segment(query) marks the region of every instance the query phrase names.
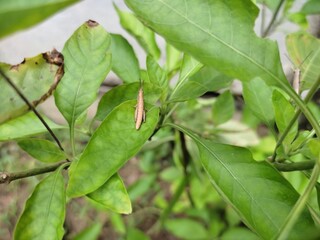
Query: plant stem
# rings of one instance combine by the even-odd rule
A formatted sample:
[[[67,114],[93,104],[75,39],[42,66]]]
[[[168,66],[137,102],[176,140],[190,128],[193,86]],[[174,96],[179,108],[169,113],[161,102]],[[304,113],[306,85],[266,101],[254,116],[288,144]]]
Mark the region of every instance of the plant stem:
[[[281,228],[278,235],[278,239],[286,239],[294,225],[304,208],[307,202],[309,196],[312,190],[317,183],[318,178],[320,174],[319,159],[314,167],[308,184],[303,193],[299,198],[295,205],[289,214],[284,224]],[[314,129],[318,138],[320,138],[320,126],[317,120],[313,115],[311,111],[307,108],[306,104],[292,89],[284,85],[283,86],[286,91],[295,102],[308,120]],[[320,77],[313,86],[310,92],[306,98],[306,102],[310,100],[313,94],[312,91],[316,91],[313,89],[317,89],[319,85]]]
[[[278,235],[275,239],[280,240],[284,240],[288,239],[288,237],[292,228],[293,228],[296,221],[299,217],[301,213],[304,209],[308,199],[314,187],[317,182],[320,171],[319,164],[317,163],[314,168],[310,179],[309,183],[303,193],[298,200],[288,216]]]
[[[16,180],[29,177],[38,175],[54,171],[58,168],[64,164],[65,164],[68,168],[71,163],[67,161],[63,161],[58,163],[43,167],[36,168],[23,171],[10,173],[2,172],[0,174],[0,184],[7,183],[9,183],[15,180]]]
[[[74,123],[75,122],[71,123],[70,128],[70,140],[72,152],[72,156],[74,157],[76,156],[75,145],[75,140],[74,136],[75,138],[74,131]]]
[[[62,151],[64,151],[64,150],[58,138],[57,137],[40,114],[35,108],[29,101],[27,98],[18,88],[8,76],[0,69],[0,74],[7,82],[16,92],[20,97],[28,106],[35,114],[45,127],[57,144]]]
[[[175,103],[174,105],[170,110],[165,116],[163,122],[164,124],[166,122],[168,118],[169,118],[179,105],[181,103],[179,102]]]
[[[179,199],[183,192],[187,184],[187,178],[184,176],[178,187],[169,203],[167,207],[164,211],[160,218],[160,226],[163,227],[165,221],[168,217],[176,203]]]
[[[309,160],[309,161],[298,162],[290,163],[281,163],[275,162],[271,164],[277,168],[277,170],[284,172],[298,171],[309,170],[313,168],[315,164],[315,161],[313,161]]]
[[[277,142],[272,156],[272,160],[270,161],[274,162],[276,157],[276,152],[277,150],[281,145],[283,141],[291,129],[293,125],[298,118],[301,113],[301,108],[297,109],[295,114],[288,125],[285,130],[281,135]],[[320,83],[320,77],[319,77],[316,82],[315,82],[305,98],[304,102],[307,104],[316,92],[319,87]]]
[[[268,26],[264,32],[263,32],[262,36],[263,38],[267,36],[269,33],[274,24],[280,10],[282,5],[284,2],[284,0],[281,0],[278,5],[275,11],[269,24],[268,25]]]
[[[294,124],[298,118],[301,113],[301,110],[299,109],[297,109],[293,117],[287,126],[285,130],[280,136],[280,137],[277,142],[271,159],[271,162],[275,162],[277,154],[277,150],[282,144],[282,143],[291,129]]]

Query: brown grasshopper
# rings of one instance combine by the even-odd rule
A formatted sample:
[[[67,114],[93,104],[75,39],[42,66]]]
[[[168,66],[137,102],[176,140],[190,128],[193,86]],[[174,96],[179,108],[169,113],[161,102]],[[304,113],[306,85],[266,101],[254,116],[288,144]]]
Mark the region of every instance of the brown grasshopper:
[[[298,67],[293,68],[294,75],[292,84],[293,88],[297,94],[299,94],[300,88],[301,73],[301,69],[300,69],[304,62],[308,59],[312,52],[313,51],[311,51],[300,64]],[[288,56],[287,57],[292,64],[294,65],[294,64]]]
[[[136,131],[137,129],[138,131],[142,124],[142,120],[144,123],[146,120],[146,116],[144,106],[144,98],[143,87],[141,79],[140,80],[140,86],[137,98],[137,103],[135,111],[135,120],[136,126],[135,124]]]

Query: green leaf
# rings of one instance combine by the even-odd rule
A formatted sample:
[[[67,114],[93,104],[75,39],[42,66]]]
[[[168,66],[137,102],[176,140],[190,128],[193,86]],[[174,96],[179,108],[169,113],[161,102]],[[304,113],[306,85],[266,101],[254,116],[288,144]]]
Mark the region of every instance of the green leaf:
[[[40,22],[62,9],[78,1],[79,0],[62,0],[58,1],[48,0],[35,0],[31,1],[17,0],[15,1],[1,1],[0,18],[0,38],[11,33],[27,28]]]
[[[54,50],[51,52],[43,53],[31,58],[27,58],[19,64],[15,65],[11,65],[3,63],[0,63],[0,68],[11,80],[16,86],[35,107],[49,97],[52,93],[60,79],[62,74],[61,73],[62,69],[61,64],[63,61],[62,55],[58,51]],[[0,98],[1,105],[0,112],[0,123],[7,121],[23,114],[30,110],[26,104],[16,92],[0,74],[0,87],[1,91]],[[62,62],[52,62],[56,59]]]
[[[231,78],[224,75],[220,73],[213,68],[205,66],[184,80],[179,82],[173,91],[171,97],[169,101],[176,102],[184,101],[192,99],[201,96],[205,93],[211,91],[216,91],[227,87],[231,84],[232,80]]]
[[[30,136],[42,133],[47,132],[47,130],[41,122],[33,112],[30,112],[26,114],[11,120],[5,123],[1,124],[0,125],[0,141],[6,141]],[[65,127],[56,124],[47,118],[45,116],[44,119],[51,129],[60,129]]]
[[[169,76],[173,72],[179,68],[181,61],[181,52],[175,48],[171,45],[167,43],[166,44],[166,58],[165,69]]]
[[[114,3],[114,6],[117,12],[120,19],[120,23],[123,28],[136,39],[141,46],[145,51],[146,53],[152,55],[157,60],[160,56],[160,50],[157,45],[154,32],[152,31],[136,18],[136,16],[131,13],[121,11]]]
[[[231,119],[234,113],[235,109],[234,100],[232,94],[229,92],[231,91],[226,91],[217,98],[212,107],[212,111],[213,123],[216,125],[218,125],[226,122]]]
[[[232,119],[230,121],[226,122],[222,125],[218,126],[216,129],[218,131],[216,135],[220,140],[220,142],[222,142],[226,144],[230,144],[238,146],[246,147],[247,146],[253,146],[257,145],[260,141],[259,136],[258,136],[256,131],[252,129],[248,128],[248,126],[242,123]]]
[[[256,129],[259,125],[261,121],[255,116],[249,108],[247,104],[244,104],[243,106],[242,113],[241,122],[245,124],[251,128],[254,129]]]
[[[98,222],[98,223],[96,222],[83,230],[72,239],[75,240],[97,240],[100,234],[102,228],[102,224]]]
[[[291,150],[294,151],[299,150],[307,141],[310,137],[310,131],[304,130],[306,131],[303,131],[299,132],[298,136],[296,138],[292,143],[291,146]]]
[[[182,65],[180,69],[179,79],[178,83],[175,88],[172,94],[173,95],[175,94],[173,93],[183,86],[188,79],[190,77],[198,72],[203,66],[203,64],[202,64],[193,58],[186,54],[184,54],[182,62]]]
[[[293,106],[290,103],[278,90],[274,90],[272,96],[273,105],[274,109],[275,117],[276,124],[280,133],[282,134],[285,130],[289,124],[291,120],[295,114],[295,110]],[[288,148],[290,144],[291,144],[298,132],[298,122],[295,122],[295,123],[290,130],[283,142]]]
[[[224,88],[228,88],[231,84],[233,80],[234,79],[226,76],[227,75],[222,74],[213,68],[211,67],[205,66],[192,76],[191,77],[191,81],[199,82],[199,84],[203,84],[211,91],[215,91],[220,90]]]
[[[120,176],[116,173],[104,184],[96,190],[95,191],[88,194],[87,197],[102,206],[115,212],[122,214],[129,214],[132,212],[132,208],[130,199],[124,184]]]
[[[68,196],[73,197],[81,196],[92,192],[101,186],[126,163],[125,162],[135,155],[152,134],[158,121],[159,112],[158,108],[147,109],[146,122],[142,124],[141,128],[138,130],[135,129],[134,116],[134,108],[136,104],[136,100],[132,100],[123,103],[114,109],[105,119],[94,133],[79,160],[71,164],[70,177],[67,190]]]
[[[97,96],[97,92],[102,82],[105,78],[111,67],[111,55],[109,51],[111,40],[110,35],[96,22],[89,20],[76,30],[69,40],[65,44],[63,51],[65,62],[65,74],[55,92],[55,101],[57,106],[71,127],[74,124],[76,120],[95,100]]]
[[[110,215],[110,220],[112,227],[112,228],[115,232],[121,234],[119,235],[124,235],[126,232],[126,226],[124,220],[124,218],[119,214],[110,214],[109,217]]]
[[[124,101],[137,99],[138,93],[140,87],[140,83],[129,83],[131,84],[126,84],[118,86],[105,93],[101,99],[98,106],[97,112],[95,118],[101,121],[117,106],[124,102]],[[151,104],[155,104],[160,97],[161,93],[161,89],[153,84],[149,83],[143,83],[144,97],[144,102]]]
[[[62,239],[64,232],[63,226],[65,215],[66,199],[65,192],[64,179],[61,173],[62,167],[61,167],[45,178],[38,184],[30,197],[27,201],[22,214],[15,228],[14,237],[15,240],[40,240],[44,239],[49,240],[53,240]]]
[[[192,56],[199,61],[206,65],[214,67],[217,70],[229,76],[237,78],[243,81],[247,81],[259,76],[268,84],[276,85],[281,87],[292,93],[292,90],[283,72],[276,43],[267,39],[258,38],[253,30],[254,22],[258,15],[258,9],[250,0],[236,1],[226,1],[222,0],[212,1],[192,0],[125,0],[126,4],[134,11],[143,22],[166,39],[171,44],[178,49]]]
[[[207,231],[202,224],[194,220],[188,219],[170,219],[165,221],[165,229],[171,233],[175,236],[179,238],[186,239],[207,239],[208,235]]]
[[[36,159],[43,162],[50,163],[57,162],[61,160],[63,160],[67,158],[66,153],[61,150],[60,149],[57,145],[50,141],[42,139],[30,138],[26,139],[23,139],[18,141],[19,146],[30,155]]]
[[[161,87],[164,92],[167,92],[169,83],[167,77],[166,72],[162,69],[151,55],[148,55],[147,58],[146,63],[147,67],[147,71],[150,82],[156,85],[157,86]]]
[[[313,156],[320,161],[320,141],[317,139],[312,139],[308,142],[308,146]]]
[[[292,22],[297,24],[303,29],[307,30],[308,26],[308,21],[305,14],[299,12],[297,13],[291,13],[287,15],[287,19]]]
[[[273,128],[274,118],[274,113],[271,96],[272,96],[272,89],[268,86],[266,84],[261,78],[255,78],[250,81],[243,84],[243,95],[246,105],[256,117],[257,117],[264,123],[269,127]]]
[[[203,66],[204,65],[200,63],[188,55],[184,54],[182,62],[182,65],[180,69],[180,73],[178,82],[172,92],[170,97],[170,101],[177,101],[182,100],[180,101],[188,100],[186,99],[192,99],[192,96],[198,95],[198,92],[203,92],[207,90],[205,86],[196,82],[189,81],[191,76],[193,75],[200,70]],[[191,94],[191,98],[190,98],[190,94]]]
[[[307,33],[303,33],[295,33],[291,34],[286,37],[286,43],[288,52],[292,60],[295,65],[294,68],[300,68],[301,72],[301,85],[300,87],[301,91],[305,90],[310,89],[320,76],[319,61],[320,63],[320,40]]]
[[[275,11],[279,4],[281,0],[257,0],[258,3],[262,3],[266,5],[267,7],[273,11]]]
[[[149,191],[150,191],[151,186],[153,188],[155,188],[157,175],[153,174],[150,174],[143,176],[140,178],[133,184],[128,188],[128,192],[131,200],[134,201],[141,196],[145,194]]]
[[[319,14],[320,12],[320,4],[319,0],[310,0],[305,3],[300,11],[301,12],[305,14]]]
[[[316,185],[315,184],[317,198],[318,208],[320,208],[320,186],[318,182]]]
[[[315,119],[320,119],[320,112],[319,103],[318,105],[317,101],[313,102],[312,101],[308,103],[307,106],[315,117],[317,118]]]
[[[221,237],[221,240],[231,240],[238,239],[255,240],[260,240],[260,238],[252,232],[249,230],[245,228],[235,227],[236,228],[231,228],[226,231]]]
[[[197,145],[199,149],[201,162],[209,177],[213,185],[223,198],[230,203],[242,218],[245,223],[263,239],[271,239],[277,234],[299,197],[299,195],[289,182],[274,168],[269,164],[265,162],[256,162],[249,151],[244,148],[221,144],[206,140],[197,136],[192,132],[183,127],[172,124],[167,124],[187,134]],[[313,224],[310,214],[306,210],[301,215],[293,231],[290,239],[301,239],[301,234]]]
[[[126,83],[137,82],[140,77],[140,72],[139,63],[137,58],[132,47],[129,43],[123,36],[116,34],[111,34],[111,39],[112,65],[112,69],[122,81]]]
[[[130,227],[127,231],[127,233],[126,240],[150,240],[150,239],[145,233],[140,230],[139,229]]]

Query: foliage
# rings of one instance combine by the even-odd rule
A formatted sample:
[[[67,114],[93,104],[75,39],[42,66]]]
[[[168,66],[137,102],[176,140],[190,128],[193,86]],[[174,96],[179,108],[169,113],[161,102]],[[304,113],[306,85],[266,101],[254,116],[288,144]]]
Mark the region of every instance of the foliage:
[[[37,168],[19,172],[0,172],[0,183],[8,183],[18,179],[50,172],[33,190],[15,227],[14,239],[62,239],[66,233],[63,227],[68,199],[71,204],[81,198],[97,211],[108,211],[108,221],[121,239],[149,239],[161,233],[184,239],[233,239],[240,236],[244,239],[315,239],[319,237],[319,185],[317,181],[320,175],[319,146],[320,127],[319,123],[320,109],[311,101],[320,84],[319,55],[319,40],[304,32],[289,34],[286,39],[289,54],[294,64],[302,70],[300,89],[296,93],[283,73],[277,43],[256,35],[253,28],[258,12],[257,6],[249,0],[235,1],[209,1],[195,0],[151,1],[125,0],[132,13],[124,12],[115,6],[122,26],[133,36],[146,52],[146,69],[141,69],[133,48],[123,36],[107,32],[100,24],[90,19],[77,29],[65,44],[61,54],[56,50],[27,59],[19,65],[0,64],[0,85],[4,93],[0,97],[4,105],[0,117],[0,141],[14,140],[29,155],[42,162]],[[36,107],[53,94],[57,106],[68,125],[58,125],[39,113]],[[124,82],[106,93],[98,100],[97,91],[111,69]],[[76,235],[74,239],[96,239],[104,225],[95,222]],[[139,171],[133,183],[126,183],[125,173],[127,162],[138,154]],[[143,91],[145,118],[139,130],[135,128],[135,109],[140,106],[136,96]],[[166,39],[166,63],[162,66],[158,62],[161,53],[156,41],[155,33]],[[283,1],[265,1],[266,5],[277,15]],[[86,120],[86,112],[95,101],[99,101],[96,116]],[[235,94],[231,85],[234,79],[240,79],[243,89],[240,97]],[[301,111],[312,128],[308,129],[297,121]],[[145,232],[138,226],[156,215],[156,218]],[[318,6],[310,0],[301,10],[301,14],[310,14],[310,5]],[[68,142],[62,144],[58,139],[68,130]],[[291,1],[287,1],[282,16],[288,16]],[[48,132],[55,142],[45,139]],[[17,25],[14,31],[30,25]],[[244,100],[245,106],[239,106],[239,98]],[[299,175],[294,175],[285,171],[299,171]],[[50,13],[56,11],[56,5],[50,7]],[[309,90],[304,99],[300,93]],[[77,144],[80,140],[84,138],[84,144]],[[122,218],[119,214],[132,214]],[[265,34],[272,30],[267,26]]]

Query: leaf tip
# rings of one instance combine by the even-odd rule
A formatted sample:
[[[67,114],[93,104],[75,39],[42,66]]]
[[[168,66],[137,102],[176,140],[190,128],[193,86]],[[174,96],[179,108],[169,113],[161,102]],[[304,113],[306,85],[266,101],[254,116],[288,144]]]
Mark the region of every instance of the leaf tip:
[[[92,28],[95,27],[99,25],[99,23],[93,20],[89,20],[86,22],[87,26]]]

